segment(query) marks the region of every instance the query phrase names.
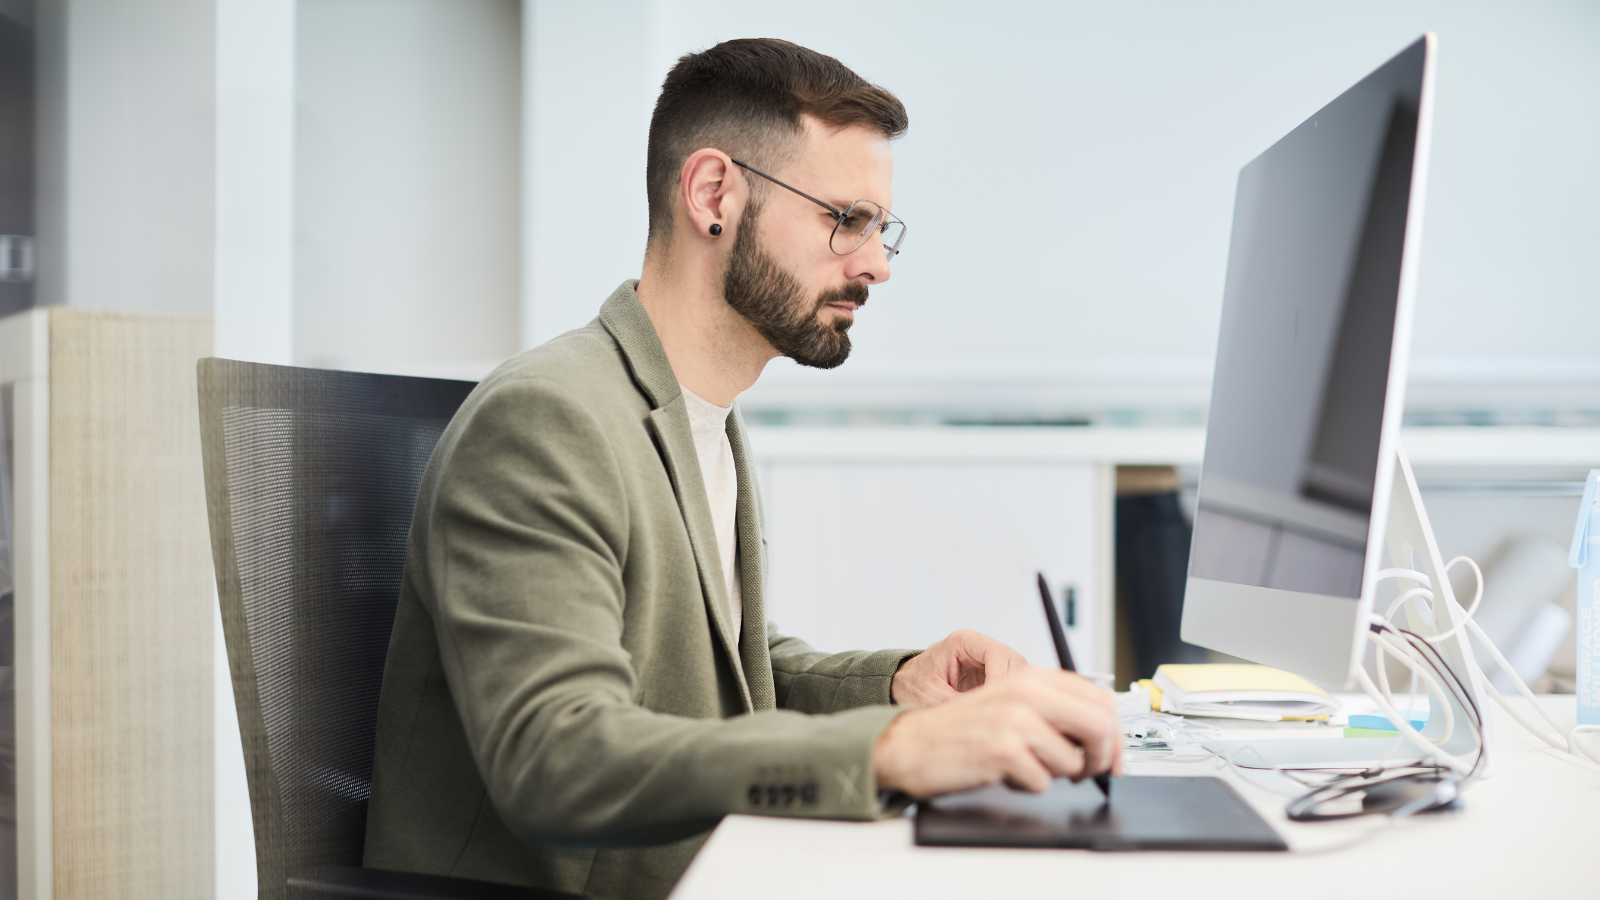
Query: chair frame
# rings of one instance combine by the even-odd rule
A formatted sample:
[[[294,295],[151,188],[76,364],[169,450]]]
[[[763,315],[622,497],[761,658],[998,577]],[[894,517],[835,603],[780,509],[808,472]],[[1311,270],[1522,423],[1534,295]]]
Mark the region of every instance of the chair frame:
[[[296,409],[293,395],[315,389],[319,374],[326,380],[389,379],[401,377],[315,370],[211,358],[198,362],[200,428],[208,514],[218,595],[249,790],[256,853],[259,896],[265,900],[293,896],[387,898],[391,900],[553,900],[571,895],[523,887],[440,876],[333,865],[306,872],[290,872],[282,788],[271,761],[257,670],[251,649],[234,527],[234,505],[229,481],[224,412],[229,407]],[[443,391],[461,391],[463,399],[470,385],[427,379]]]

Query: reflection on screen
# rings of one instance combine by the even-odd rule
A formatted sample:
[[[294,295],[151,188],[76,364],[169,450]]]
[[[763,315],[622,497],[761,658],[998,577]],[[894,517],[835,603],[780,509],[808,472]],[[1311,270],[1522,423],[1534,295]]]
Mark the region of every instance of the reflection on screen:
[[[1376,475],[1416,136],[1424,51],[1420,42],[1346,92],[1243,169],[1238,185],[1224,305],[1190,566],[1191,577],[1334,596],[1359,598]]]
[[[13,510],[12,491],[14,479],[13,394],[13,384],[0,385],[0,601],[8,615],[14,586]]]

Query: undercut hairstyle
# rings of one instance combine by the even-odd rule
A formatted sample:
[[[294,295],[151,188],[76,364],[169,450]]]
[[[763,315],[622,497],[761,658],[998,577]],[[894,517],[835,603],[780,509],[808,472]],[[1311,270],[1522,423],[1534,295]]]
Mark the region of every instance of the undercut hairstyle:
[[[775,39],[737,39],[682,57],[667,75],[651,119],[646,170],[650,246],[666,249],[672,234],[673,202],[685,160],[696,151],[709,146],[766,171],[780,171],[800,150],[804,132],[801,115],[809,115],[832,127],[865,126],[892,140],[906,132],[909,122],[903,104],[890,92],[863,79],[836,59],[787,41]],[[762,186],[752,181],[752,215]]]

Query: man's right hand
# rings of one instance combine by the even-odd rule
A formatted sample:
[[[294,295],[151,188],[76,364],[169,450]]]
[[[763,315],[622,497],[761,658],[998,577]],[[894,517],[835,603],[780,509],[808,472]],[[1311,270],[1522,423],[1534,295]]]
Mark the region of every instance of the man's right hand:
[[[1107,772],[1122,774],[1120,721],[1112,694],[1076,674],[1059,670],[1029,668],[950,699],[939,706],[908,711],[897,717],[879,737],[872,753],[878,786],[924,799],[1002,781],[1013,787],[1036,792],[1046,791],[1053,779],[1064,776],[1075,781]]]

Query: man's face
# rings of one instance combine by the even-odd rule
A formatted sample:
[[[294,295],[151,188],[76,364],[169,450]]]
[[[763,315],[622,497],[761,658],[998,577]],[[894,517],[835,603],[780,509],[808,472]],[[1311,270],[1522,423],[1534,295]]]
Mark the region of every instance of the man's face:
[[[724,276],[724,296],[731,307],[749,321],[777,352],[807,366],[828,369],[841,365],[852,349],[848,334],[856,310],[866,303],[869,285],[888,281],[890,272],[881,242],[872,239],[848,255],[835,254],[828,243],[837,220],[823,207],[773,183],[756,184],[760,176],[744,174],[763,196],[759,207],[746,207]],[[806,116],[804,146],[796,162],[771,175],[843,211],[856,199],[870,199],[891,210],[892,153],[888,140],[865,127],[829,128]]]

